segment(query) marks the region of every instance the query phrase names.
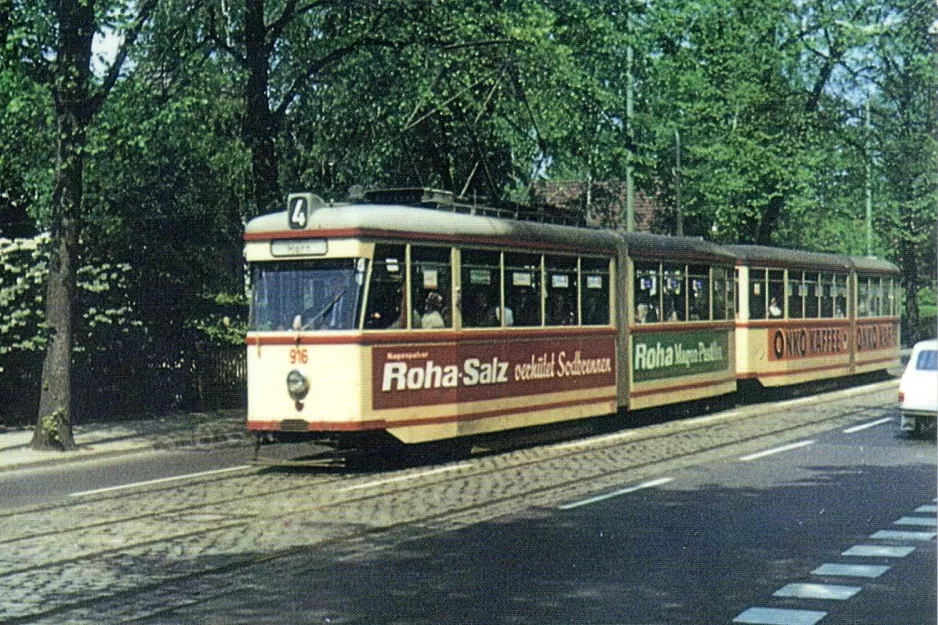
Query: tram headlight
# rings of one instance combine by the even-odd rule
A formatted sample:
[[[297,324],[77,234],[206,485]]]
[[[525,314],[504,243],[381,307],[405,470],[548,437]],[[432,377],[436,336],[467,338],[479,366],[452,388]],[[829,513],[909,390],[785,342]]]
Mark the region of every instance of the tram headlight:
[[[290,371],[286,379],[287,389],[291,398],[298,402],[306,396],[310,389],[309,382],[302,372],[295,369]]]

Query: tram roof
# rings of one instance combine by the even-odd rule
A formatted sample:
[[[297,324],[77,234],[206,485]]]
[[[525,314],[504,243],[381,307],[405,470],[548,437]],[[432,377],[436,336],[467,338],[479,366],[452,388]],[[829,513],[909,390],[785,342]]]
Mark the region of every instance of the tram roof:
[[[728,264],[733,264],[736,257],[723,247],[696,237],[690,237],[663,235],[647,233],[616,233],[625,241],[630,256],[662,259],[699,260],[705,262]]]
[[[899,274],[900,270],[896,265],[886,260],[873,257],[850,257],[850,258],[857,270],[861,272],[868,272],[890,274]]]
[[[333,205],[312,210],[305,229],[293,230],[289,229],[287,212],[283,211],[256,217],[247,224],[244,236],[248,241],[323,235],[333,237],[340,236],[401,239],[413,238],[454,243],[468,242],[484,246],[545,247],[592,252],[611,253],[625,245],[629,254],[637,257],[682,259],[732,264],[736,257],[722,247],[695,237],[679,237],[646,233],[625,233],[611,230],[576,227],[461,213],[444,210],[403,205],[366,203]]]
[[[824,269],[844,271],[849,271],[854,265],[848,257],[832,254],[757,245],[725,245],[726,249],[735,255],[738,260],[737,264],[767,267],[799,268],[810,269]]]
[[[467,214],[442,210],[390,204],[349,204],[328,206],[312,211],[305,229],[293,230],[289,228],[287,212],[283,211],[254,218],[247,225],[244,238],[251,240],[286,238],[299,238],[304,236],[357,237],[403,239],[415,238],[424,240],[499,246],[541,247],[611,253],[620,246],[620,238],[612,231],[574,227]]]

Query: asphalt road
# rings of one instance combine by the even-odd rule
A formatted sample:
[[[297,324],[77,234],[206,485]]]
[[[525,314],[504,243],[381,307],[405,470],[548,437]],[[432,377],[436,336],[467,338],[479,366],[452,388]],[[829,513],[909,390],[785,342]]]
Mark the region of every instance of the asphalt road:
[[[911,440],[899,434],[896,420],[874,419],[869,427],[836,429],[780,448],[751,451],[599,492],[552,507],[537,507],[456,531],[394,545],[367,556],[345,559],[312,555],[301,569],[276,570],[238,593],[192,605],[144,622],[170,623],[238,622],[267,623],[538,623],[654,624],[751,623],[789,625],[936,623],[936,448],[933,440]]]
[[[0,511],[39,505],[47,505],[77,497],[110,489],[115,491],[196,476],[227,473],[248,469],[253,453],[253,447],[246,442],[235,444],[209,445],[197,448],[182,448],[137,452],[127,455],[100,458],[44,467],[34,467],[0,472]],[[293,454],[309,453],[310,445],[264,447],[265,456],[289,457]]]

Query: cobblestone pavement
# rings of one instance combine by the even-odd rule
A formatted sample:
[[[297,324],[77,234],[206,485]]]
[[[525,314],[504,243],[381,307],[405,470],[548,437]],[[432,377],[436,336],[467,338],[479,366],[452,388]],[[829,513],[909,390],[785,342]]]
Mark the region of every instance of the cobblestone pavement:
[[[249,469],[219,477],[81,498],[68,505],[15,511],[0,516],[0,622],[81,623],[140,621],[173,623],[171,609],[231,596],[240,597],[246,614],[252,614],[251,592],[266,580],[287,579],[318,561],[364,558],[378,550],[507,515],[538,509],[692,465],[757,450],[841,426],[876,419],[894,410],[895,383],[885,383],[782,408],[767,406],[627,430],[601,436],[495,454],[478,454],[459,462],[364,474]]]

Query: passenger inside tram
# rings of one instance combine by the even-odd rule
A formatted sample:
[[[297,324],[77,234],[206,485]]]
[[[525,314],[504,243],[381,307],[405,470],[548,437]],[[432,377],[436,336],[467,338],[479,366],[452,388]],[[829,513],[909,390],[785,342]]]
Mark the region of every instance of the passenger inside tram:
[[[424,329],[438,329],[446,327],[442,312],[443,302],[443,297],[435,291],[428,294],[426,300],[423,314],[420,318],[420,327]]]

